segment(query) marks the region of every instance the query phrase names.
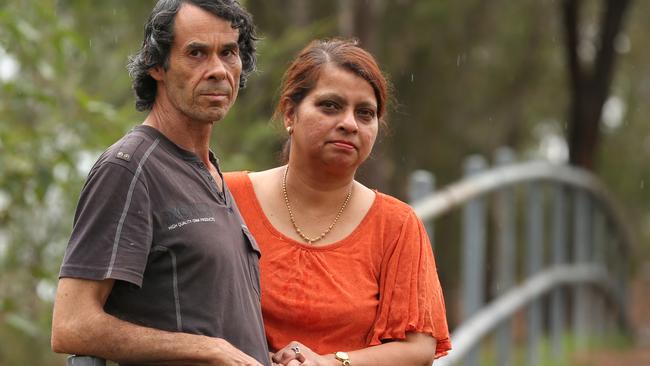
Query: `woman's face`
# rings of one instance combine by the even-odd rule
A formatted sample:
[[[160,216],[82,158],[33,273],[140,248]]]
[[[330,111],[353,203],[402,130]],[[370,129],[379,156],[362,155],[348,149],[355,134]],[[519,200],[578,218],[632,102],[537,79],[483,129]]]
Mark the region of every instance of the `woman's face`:
[[[290,160],[299,160],[298,163],[317,164],[327,168],[333,168],[342,173],[349,169],[356,169],[370,154],[378,132],[377,102],[373,88],[366,80],[345,69],[328,64],[321,70],[319,78],[313,90],[296,106],[288,108],[285,114],[285,125],[293,128],[291,143]]]

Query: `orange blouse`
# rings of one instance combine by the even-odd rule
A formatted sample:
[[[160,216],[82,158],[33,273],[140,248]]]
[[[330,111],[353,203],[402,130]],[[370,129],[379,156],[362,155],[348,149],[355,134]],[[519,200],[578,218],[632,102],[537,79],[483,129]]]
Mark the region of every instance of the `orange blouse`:
[[[262,311],[270,349],[274,351],[294,340],[301,342],[316,352],[322,354],[345,350],[350,351],[380,344],[384,341],[405,338],[407,332],[419,332],[431,334],[437,341],[436,358],[446,354],[451,347],[446,319],[444,300],[437,274],[434,258],[426,232],[410,206],[392,197],[378,192],[369,211],[355,230],[343,240],[321,247],[315,247],[291,239],[274,228],[262,210],[247,173],[226,173],[225,180],[249,229],[261,248],[262,256],[260,260]]]

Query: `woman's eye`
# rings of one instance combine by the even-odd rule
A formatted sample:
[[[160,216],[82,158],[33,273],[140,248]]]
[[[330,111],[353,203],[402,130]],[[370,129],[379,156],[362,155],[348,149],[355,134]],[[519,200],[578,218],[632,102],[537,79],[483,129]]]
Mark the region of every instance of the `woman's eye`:
[[[373,110],[367,109],[362,109],[357,111],[357,115],[361,118],[365,120],[371,120],[375,117],[375,113]]]
[[[324,110],[329,111],[333,111],[337,110],[338,106],[337,104],[331,101],[325,101],[321,103],[321,106]]]

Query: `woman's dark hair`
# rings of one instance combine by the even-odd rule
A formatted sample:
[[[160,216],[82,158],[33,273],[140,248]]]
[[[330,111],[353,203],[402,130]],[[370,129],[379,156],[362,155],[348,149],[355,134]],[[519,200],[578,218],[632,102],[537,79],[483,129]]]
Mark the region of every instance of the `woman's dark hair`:
[[[274,115],[275,119],[281,119],[289,106],[286,102],[290,100],[294,106],[299,105],[302,101],[313,89],[316,85],[322,70],[326,65],[330,64],[347,70],[367,81],[373,88],[378,105],[377,115],[381,124],[385,124],[385,115],[390,97],[388,82],[382,73],[375,59],[370,53],[359,46],[357,40],[329,39],[323,40],[314,40],[303,49],[293,61],[283,76],[280,92],[280,97]]]
[[[149,69],[160,65],[167,70],[171,47],[174,38],[173,27],[175,18],[179,10],[184,3],[192,4],[219,17],[231,22],[233,28],[239,31],[238,43],[242,65],[242,71],[239,84],[244,89],[248,76],[256,69],[256,54],[255,43],[258,39],[255,33],[252,17],[236,0],[159,0],[153,9],[145,26],[144,37],[140,50],[129,58],[127,69],[133,81],[132,85],[136,95],[136,110],[141,111],[150,110],[153,106],[156,97],[157,87],[156,81],[149,74]]]

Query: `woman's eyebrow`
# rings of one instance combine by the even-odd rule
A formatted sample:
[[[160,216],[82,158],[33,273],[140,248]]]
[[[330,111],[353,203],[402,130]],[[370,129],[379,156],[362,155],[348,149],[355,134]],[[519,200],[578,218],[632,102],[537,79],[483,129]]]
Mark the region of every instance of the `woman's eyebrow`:
[[[336,93],[330,92],[324,92],[326,93],[318,94],[317,93],[316,98],[320,100],[327,99],[331,99],[338,102],[345,102],[345,98]]]

